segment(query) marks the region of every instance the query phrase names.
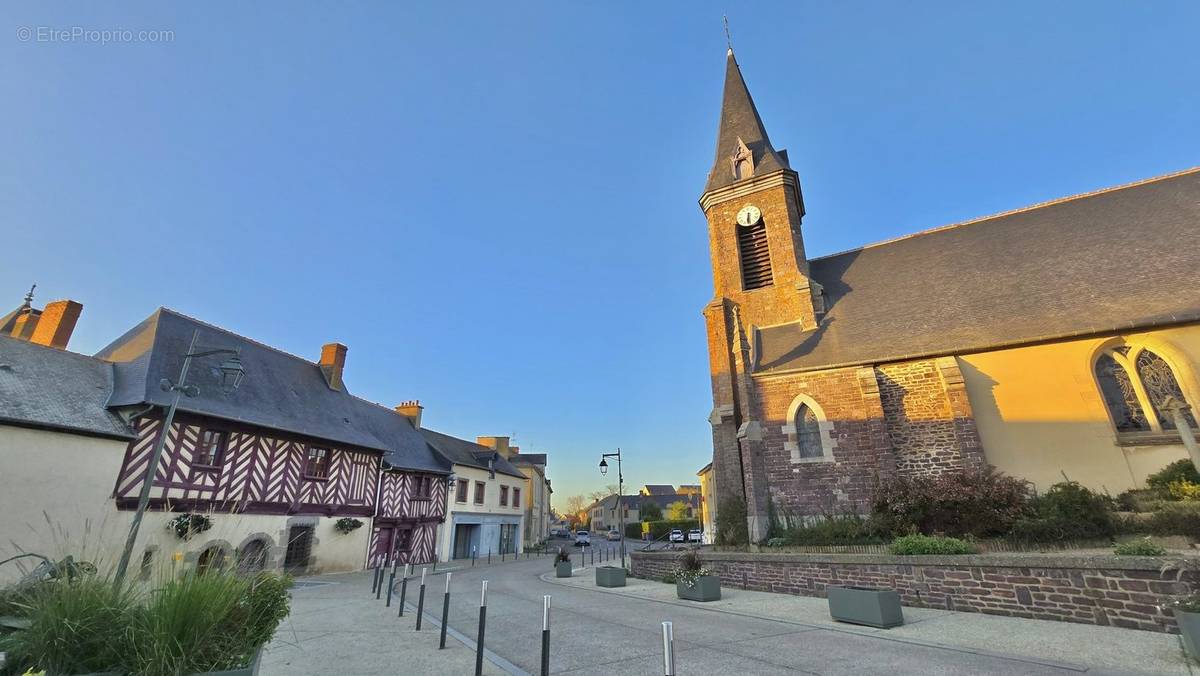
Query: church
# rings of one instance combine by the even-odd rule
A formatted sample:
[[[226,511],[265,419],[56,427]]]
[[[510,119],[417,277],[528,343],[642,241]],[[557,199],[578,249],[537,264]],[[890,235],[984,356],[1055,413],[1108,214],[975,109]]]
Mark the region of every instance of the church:
[[[1180,425],[1197,427],[1190,406],[1200,403],[1200,251],[1200,168],[1020,208],[818,258],[808,258],[804,244],[805,198],[786,150],[773,146],[730,49],[727,64],[715,159],[699,202],[707,219],[715,296],[704,308],[712,383],[713,495],[706,501],[715,511],[729,498],[745,499],[752,541],[765,537],[769,502],[796,515],[814,515],[866,510],[877,478],[898,474],[937,474],[991,466],[1043,489],[1065,477],[1113,495],[1143,485],[1148,475],[1188,455]]]

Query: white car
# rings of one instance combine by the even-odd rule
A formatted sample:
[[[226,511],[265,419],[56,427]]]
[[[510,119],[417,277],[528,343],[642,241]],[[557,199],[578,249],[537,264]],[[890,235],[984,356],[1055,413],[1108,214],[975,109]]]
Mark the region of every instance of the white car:
[[[606,540],[611,541],[619,541],[621,538],[621,534],[616,529],[612,529],[607,532],[606,536]]]
[[[687,542],[695,542],[699,543],[703,541],[703,537],[701,529],[691,529],[687,535]]]
[[[672,529],[669,534],[669,542],[685,542],[685,537],[683,531],[680,529]]]
[[[586,530],[577,530],[575,533],[575,546],[590,546],[590,533]]]

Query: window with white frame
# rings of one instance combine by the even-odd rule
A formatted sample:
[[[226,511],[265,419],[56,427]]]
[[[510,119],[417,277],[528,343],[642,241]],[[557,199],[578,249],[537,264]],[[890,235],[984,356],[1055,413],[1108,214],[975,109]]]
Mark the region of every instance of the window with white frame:
[[[793,463],[829,462],[834,460],[833,451],[837,444],[833,436],[833,423],[827,420],[820,406],[811,398],[806,395],[798,395],[789,407],[788,422],[781,428],[786,436],[785,449],[789,451]]]

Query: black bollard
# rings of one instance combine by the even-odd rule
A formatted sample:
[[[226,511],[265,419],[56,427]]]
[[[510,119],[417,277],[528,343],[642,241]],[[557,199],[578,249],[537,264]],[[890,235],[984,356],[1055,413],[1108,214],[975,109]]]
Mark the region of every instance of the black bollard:
[[[482,587],[480,603],[475,672],[475,676],[482,676],[484,644],[486,620],[487,579],[482,582]]]
[[[450,603],[450,586],[452,573],[448,572],[445,575],[445,585],[442,620],[441,623],[439,649],[444,649],[446,645],[446,641],[448,621],[448,615]]]
[[[474,567],[475,566],[476,558],[477,553],[475,548],[473,546],[472,548],[471,559],[472,567]]]
[[[487,562],[490,566],[491,563],[492,551],[490,548],[488,554]]]
[[[399,602],[399,611],[398,616],[402,617],[404,615],[406,594],[409,571],[409,564],[406,564],[405,572],[402,578],[401,586],[401,590]]]
[[[388,586],[385,607],[390,607],[394,589],[394,583],[397,571],[398,559],[393,565],[387,583]]]
[[[543,598],[544,602],[543,611],[542,645],[541,660],[541,676],[549,676],[549,658],[550,636],[550,618],[551,596],[546,594]]]
[[[380,568],[378,564],[374,567],[371,591],[374,594],[380,582]]]
[[[384,580],[384,571],[382,568],[378,568],[378,582],[375,587],[375,599],[378,600],[381,598],[381,593],[383,588]]]
[[[422,626],[423,610],[423,605],[425,596],[426,582],[426,575],[427,569],[422,568],[421,582],[420,585],[415,631],[420,631]]]

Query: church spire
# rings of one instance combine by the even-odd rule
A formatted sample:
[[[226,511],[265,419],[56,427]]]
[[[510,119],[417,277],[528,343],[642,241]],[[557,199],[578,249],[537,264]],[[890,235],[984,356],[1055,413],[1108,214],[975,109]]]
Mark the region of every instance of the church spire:
[[[731,47],[727,53],[727,64],[715,159],[705,187],[706,193],[729,185],[754,175],[761,175],[784,169],[790,169],[784,151],[776,151],[772,146],[741,73]]]

